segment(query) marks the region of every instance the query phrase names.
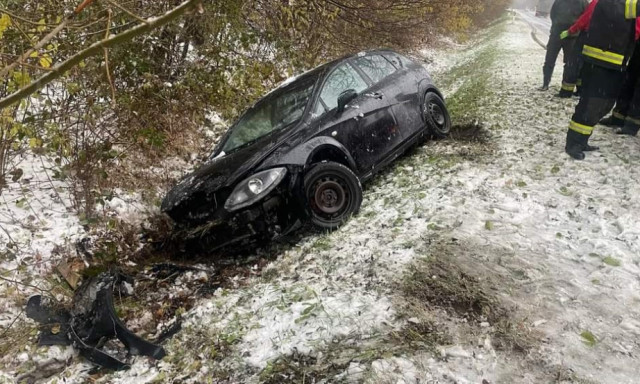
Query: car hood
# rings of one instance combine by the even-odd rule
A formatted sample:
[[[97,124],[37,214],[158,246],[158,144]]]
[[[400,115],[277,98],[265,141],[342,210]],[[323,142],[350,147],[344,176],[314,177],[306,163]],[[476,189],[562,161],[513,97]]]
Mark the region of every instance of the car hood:
[[[168,193],[162,203],[162,210],[166,212],[173,210],[196,194],[201,193],[209,194],[214,193],[223,188],[232,186],[257,168],[260,163],[280,146],[294,130],[285,129],[257,141],[251,145],[228,154],[211,159],[186,176],[173,188]]]

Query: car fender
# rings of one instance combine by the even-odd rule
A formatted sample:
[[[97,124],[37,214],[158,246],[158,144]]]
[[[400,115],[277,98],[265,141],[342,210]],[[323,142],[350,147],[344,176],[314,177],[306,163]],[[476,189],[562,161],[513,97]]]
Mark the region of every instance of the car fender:
[[[260,168],[270,168],[278,165],[299,167],[303,169],[312,163],[316,157],[320,155],[324,150],[334,154],[339,153],[341,158],[340,162],[352,169],[355,173],[356,168],[356,164],[353,158],[347,149],[342,144],[332,137],[322,136],[318,136],[295,147],[286,153],[266,161]]]
[[[424,97],[426,93],[430,91],[435,93],[441,98],[444,100],[444,97],[440,90],[434,85],[431,79],[424,79],[420,81],[418,88],[421,99],[421,102],[424,101]]]

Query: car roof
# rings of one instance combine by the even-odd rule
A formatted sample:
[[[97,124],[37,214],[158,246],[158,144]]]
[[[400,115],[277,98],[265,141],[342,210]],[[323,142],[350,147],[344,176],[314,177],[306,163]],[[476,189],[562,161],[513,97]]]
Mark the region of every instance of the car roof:
[[[383,49],[378,49],[363,51],[356,53],[349,54],[341,57],[322,64],[314,68],[292,78],[284,81],[278,88],[283,88],[292,83],[304,77],[314,74],[318,74],[329,69],[334,67],[347,60],[352,59],[363,56],[374,54],[379,54],[392,53],[396,54],[396,52],[390,49],[385,49],[381,48]]]

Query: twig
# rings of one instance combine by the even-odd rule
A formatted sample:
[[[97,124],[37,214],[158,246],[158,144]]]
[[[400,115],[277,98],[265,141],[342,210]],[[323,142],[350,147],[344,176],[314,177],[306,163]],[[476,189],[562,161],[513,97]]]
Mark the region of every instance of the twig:
[[[44,292],[49,292],[52,290],[47,290],[31,284],[25,283],[19,281],[6,278],[2,276],[0,276],[0,280],[13,284],[20,285],[31,288],[33,288],[39,291]]]
[[[137,15],[115,1],[111,0],[108,0],[108,4],[109,3],[117,8],[121,10],[133,18],[143,23],[147,23],[147,20]]]
[[[4,340],[4,337],[12,327],[19,318],[20,318],[24,311],[23,307],[18,314],[13,320],[2,333],[1,335],[0,333],[0,339]]]
[[[68,209],[61,196],[55,187],[54,183],[50,177],[43,160],[41,155],[39,155],[40,163],[41,161],[42,168],[53,190],[57,196],[61,203],[65,208],[66,209]]]
[[[68,16],[63,19],[61,23],[42,39],[34,46],[26,51],[20,58],[0,71],[0,78],[4,78],[10,71],[22,62],[28,59],[32,53],[42,48],[57,35],[60,31],[66,27],[69,22],[87,6],[95,0],[85,0],[75,11]]]
[[[139,25],[107,39],[97,42],[61,63],[57,64],[51,71],[28,85],[5,98],[0,100],[0,109],[4,108],[18,102],[34,93],[47,84],[55,80],[87,58],[95,55],[103,51],[103,48],[109,48],[134,38],[173,21],[198,4],[201,0],[187,0],[172,10],[159,17],[148,19],[146,23]]]
[[[18,246],[17,244],[8,231],[1,225],[0,224],[0,229],[6,234],[8,238],[11,242],[12,243],[17,247]]]
[[[115,87],[110,71],[109,61],[108,48],[103,48],[105,60],[105,67],[107,79],[109,83],[111,91],[112,100],[112,104],[115,108],[116,102],[116,92]],[[108,8],[108,17],[107,26],[105,34],[105,39],[109,38],[110,30],[110,26],[112,14],[112,10]]]

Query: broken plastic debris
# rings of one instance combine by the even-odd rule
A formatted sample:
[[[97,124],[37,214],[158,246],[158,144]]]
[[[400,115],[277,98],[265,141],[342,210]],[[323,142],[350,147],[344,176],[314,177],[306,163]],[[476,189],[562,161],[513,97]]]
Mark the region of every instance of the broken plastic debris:
[[[142,355],[162,359],[166,354],[163,348],[140,337],[129,331],[116,314],[113,302],[113,292],[115,288],[126,283],[131,286],[124,276],[118,273],[112,274],[105,273],[95,277],[88,279],[79,287],[74,296],[72,309],[57,308],[40,295],[33,296],[28,301],[26,309],[27,316],[41,324],[38,345],[72,345],[79,350],[80,354],[90,361],[104,368],[115,370],[124,370],[130,368],[129,364],[108,354],[101,349],[107,340],[115,338],[119,339],[127,349],[129,355]]]

